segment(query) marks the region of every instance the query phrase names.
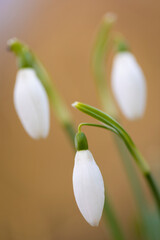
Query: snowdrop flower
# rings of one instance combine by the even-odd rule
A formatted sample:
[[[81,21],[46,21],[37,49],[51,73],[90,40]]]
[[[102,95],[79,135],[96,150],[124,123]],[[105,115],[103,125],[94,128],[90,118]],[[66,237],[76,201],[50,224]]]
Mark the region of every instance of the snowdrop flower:
[[[101,218],[104,205],[104,201],[105,197],[104,192],[104,184],[102,176],[100,171],[91,153],[88,149],[88,145],[87,140],[83,132],[80,133],[77,133],[75,140],[77,151],[75,157],[75,161],[73,173],[73,187],[75,199],[79,209],[81,213],[87,222],[92,226],[98,226],[99,222]]]
[[[50,118],[49,108],[49,104],[47,95],[45,90],[43,86],[37,76],[35,72],[32,68],[23,68],[18,71],[14,90],[14,103],[16,111],[20,119],[23,126],[26,131],[32,138],[36,139],[43,138],[47,137],[49,130],[50,123],[49,116]]]
[[[112,87],[114,95],[123,113],[127,118],[132,120],[137,119],[142,117],[144,113],[146,104],[146,83],[145,78],[142,71],[135,58],[130,52],[125,51],[125,52],[118,52],[114,58],[111,78],[112,82]]]

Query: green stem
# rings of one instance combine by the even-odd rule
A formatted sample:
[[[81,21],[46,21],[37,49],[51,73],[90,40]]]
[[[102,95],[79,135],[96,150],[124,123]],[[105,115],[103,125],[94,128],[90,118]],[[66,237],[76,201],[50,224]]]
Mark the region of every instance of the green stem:
[[[139,228],[140,226],[141,235],[145,237],[143,238],[146,240],[153,239],[149,237],[150,235],[149,230],[151,229],[151,225],[147,214],[148,208],[146,199],[144,195],[144,192],[141,185],[141,182],[138,175],[134,165],[132,161],[130,153],[127,150],[126,146],[118,136],[114,135],[114,139],[116,143],[117,147],[124,164],[126,171],[127,176],[130,181],[131,186],[133,191],[137,207],[138,207],[138,211],[140,214],[140,222],[139,220],[140,225]]]
[[[86,104],[78,102],[76,102],[72,105],[81,111],[89,115],[107,125],[113,128],[117,131],[118,131],[121,138],[124,142],[128,149],[131,154],[136,162],[142,173],[146,179],[150,188],[157,205],[160,214],[160,194],[158,189],[153,180],[149,167],[147,163],[144,159],[141,154],[136,147],[134,143],[129,135],[122,127],[117,121],[107,114],[103,112],[98,109]]]
[[[146,178],[151,187],[152,192],[155,197],[158,207],[159,211],[160,214],[160,196],[159,189],[152,175],[150,174],[152,173],[148,173],[147,175],[146,173]]]
[[[130,136],[128,134],[116,120],[107,114],[100,110],[96,108],[86,104],[78,102],[75,102],[72,106],[76,107],[76,108],[85,113],[100,121],[109,126],[115,129],[119,134],[123,140],[127,147],[130,152],[136,161],[142,172],[145,174],[149,172],[149,167],[136,147]]]
[[[114,129],[108,126],[98,124],[86,123],[83,123],[79,124],[78,128],[78,132],[82,132],[81,131],[82,126],[88,126],[97,127],[109,130],[113,132],[118,135],[119,135],[117,131]]]
[[[111,226],[112,236],[113,236],[115,240],[123,240],[125,239],[123,233],[119,224],[116,218],[114,217],[116,216],[114,211],[111,205],[109,200],[107,200],[107,203],[105,200],[104,209],[104,215],[107,221],[109,218],[109,223],[112,227]],[[105,198],[106,200],[106,195]]]
[[[110,35],[112,27],[117,17],[113,14],[106,14],[103,18],[98,32],[92,54],[92,70],[96,85],[98,92],[99,97],[103,108],[112,115],[116,115],[117,111],[115,106],[112,100],[110,95],[109,88],[107,88],[107,84],[106,77],[107,76],[106,71],[106,59],[108,51],[110,48],[111,43],[111,39]]]

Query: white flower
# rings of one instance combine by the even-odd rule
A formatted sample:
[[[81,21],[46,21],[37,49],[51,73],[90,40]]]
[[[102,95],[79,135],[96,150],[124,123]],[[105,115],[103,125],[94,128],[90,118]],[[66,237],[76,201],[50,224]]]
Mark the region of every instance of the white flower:
[[[43,138],[47,137],[49,131],[50,121],[49,104],[47,95],[45,90],[43,86],[37,76],[35,72],[32,68],[25,68],[18,71],[14,90],[14,103],[16,111],[20,119],[23,126],[26,131],[32,138],[36,139]]]
[[[86,221],[92,226],[98,226],[102,213],[104,205],[104,201],[105,197],[104,192],[104,184],[102,176],[100,171],[90,151],[88,150],[80,150],[82,151],[77,151],[75,158],[75,163],[73,173],[73,188],[76,201],[79,209]]]
[[[131,53],[127,52],[120,52],[116,54],[116,55],[113,62],[112,77],[111,75],[112,81],[112,86],[113,92],[118,103],[124,115],[128,118],[134,120],[132,119],[137,119],[142,117],[144,113],[146,104],[146,83],[145,78],[142,71],[135,58]]]

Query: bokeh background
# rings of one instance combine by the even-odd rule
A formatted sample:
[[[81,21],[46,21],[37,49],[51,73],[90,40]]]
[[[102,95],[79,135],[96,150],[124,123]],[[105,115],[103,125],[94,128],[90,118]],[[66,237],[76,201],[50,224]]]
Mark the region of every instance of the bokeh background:
[[[160,113],[159,109],[160,95],[160,2],[156,0],[62,0],[0,0],[0,240],[43,240],[102,239],[111,238],[102,219],[99,228],[92,228],[85,221],[78,210],[74,198],[72,188],[72,173],[74,161],[74,153],[66,135],[58,124],[55,116],[51,113],[51,128],[49,136],[46,140],[34,141],[26,134],[15,112],[13,104],[13,91],[17,69],[14,56],[6,50],[6,43],[9,38],[16,37],[27,43],[37,54],[48,70],[59,91],[67,103],[77,124],[82,121],[90,121],[89,117],[71,108],[71,103],[77,100],[100,107],[99,102],[90,67],[90,59],[95,35],[102,17],[107,12],[117,13],[118,19],[114,29],[124,34],[130,45],[132,50],[145,73],[148,89],[147,109],[143,119],[132,122],[127,121],[121,114],[122,124],[129,132],[148,161],[158,181],[160,180]],[[130,228],[136,211],[135,202],[122,164],[110,133],[102,130],[85,128],[90,148],[102,172],[107,187],[106,191],[113,203],[121,223],[129,239],[133,239]],[[151,197],[143,179],[142,181],[148,201],[153,204]]]

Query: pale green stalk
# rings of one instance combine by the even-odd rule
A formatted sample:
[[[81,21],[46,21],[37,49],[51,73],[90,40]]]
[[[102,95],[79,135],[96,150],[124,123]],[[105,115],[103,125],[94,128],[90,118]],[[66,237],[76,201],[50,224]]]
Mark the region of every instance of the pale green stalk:
[[[94,47],[93,49],[91,62],[92,66],[92,70],[95,81],[98,94],[101,103],[104,110],[110,114],[115,116],[117,112],[116,108],[111,98],[110,91],[109,93],[109,88],[107,87],[106,74],[106,64],[107,54],[112,44],[110,33],[113,25],[116,19],[116,15],[109,13],[111,14],[106,14],[103,18],[98,32]]]
[[[109,126],[97,124],[89,123],[82,123],[80,124],[79,124],[78,128],[78,132],[82,132],[81,131],[82,126],[88,126],[101,128],[109,130],[113,132],[118,135],[120,134],[113,128]]]
[[[93,49],[91,62],[93,75],[95,80],[99,98],[102,105],[104,109],[112,115],[116,115],[116,109],[113,103],[111,98],[110,93],[107,87],[106,74],[106,53],[108,52],[110,44],[112,44],[111,41],[110,36],[110,32],[114,23],[116,19],[116,15],[109,13],[104,16],[100,25],[95,44]],[[123,235],[122,232],[120,225],[116,216],[112,205],[110,201],[109,210],[106,206],[104,213],[106,215],[106,219],[108,219],[108,223],[110,224],[110,228],[112,232],[112,234],[115,240],[117,239],[118,231],[121,236]],[[117,224],[112,224],[112,219],[114,219],[116,223]],[[117,229],[115,234],[114,235],[115,229]],[[106,211],[108,211],[108,214],[106,214]],[[114,217],[111,216],[113,215]]]

